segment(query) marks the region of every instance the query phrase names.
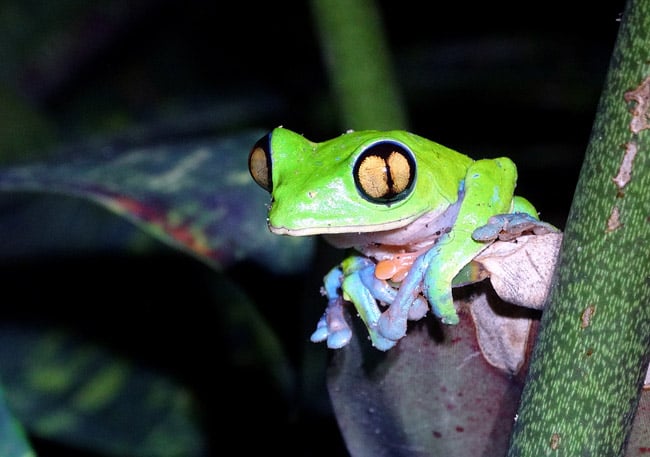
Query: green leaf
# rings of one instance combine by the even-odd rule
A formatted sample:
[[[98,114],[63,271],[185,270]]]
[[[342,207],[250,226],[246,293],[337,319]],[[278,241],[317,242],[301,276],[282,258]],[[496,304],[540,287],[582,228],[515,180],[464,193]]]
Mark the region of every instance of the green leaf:
[[[3,324],[0,330],[0,363],[2,367],[2,378],[9,405],[32,434],[74,447],[117,456],[203,456],[206,444],[194,417],[196,405],[189,391],[157,373],[135,365],[100,348],[62,331],[33,328],[12,324]]]
[[[0,455],[8,457],[33,457],[35,454],[29,445],[25,437],[24,430],[13,414],[6,403],[4,391],[0,397]]]
[[[265,216],[270,196],[251,180],[247,167],[248,150],[263,133],[250,131],[231,137],[129,149],[108,146],[101,150],[79,151],[54,161],[0,169],[0,191],[37,191],[85,198],[97,203],[128,219],[161,241],[192,255],[216,268],[222,268],[237,261],[248,260],[257,262],[276,272],[292,272],[303,268],[311,258],[313,247],[313,238],[280,237],[270,234],[265,224]]]

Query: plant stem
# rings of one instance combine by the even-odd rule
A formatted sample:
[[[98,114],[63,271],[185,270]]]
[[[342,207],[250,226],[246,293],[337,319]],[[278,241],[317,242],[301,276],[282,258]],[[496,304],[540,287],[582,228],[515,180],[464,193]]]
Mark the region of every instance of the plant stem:
[[[407,126],[406,113],[398,87],[395,82],[390,55],[383,31],[383,26],[379,11],[372,0],[312,0],[313,15],[320,35],[320,41],[340,114],[340,121],[345,129],[403,129]]]
[[[647,110],[650,103],[650,0],[629,0],[625,10],[567,224],[554,284],[542,320],[511,440],[508,456],[624,456],[626,439],[631,428],[650,354],[650,131],[646,130]]]

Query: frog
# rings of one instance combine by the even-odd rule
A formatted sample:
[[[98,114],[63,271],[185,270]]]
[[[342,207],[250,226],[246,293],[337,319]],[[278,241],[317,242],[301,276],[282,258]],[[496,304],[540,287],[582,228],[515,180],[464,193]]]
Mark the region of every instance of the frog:
[[[540,220],[537,210],[526,198],[514,194],[518,171],[512,160],[506,157],[475,159],[417,134],[404,130],[349,130],[329,140],[316,142],[279,125],[254,143],[249,154],[248,165],[251,178],[272,196],[267,211],[267,226],[272,233],[290,236],[322,236],[332,246],[352,252],[325,275],[321,292],[327,299],[327,306],[310,338],[314,342],[326,342],[328,348],[342,348],[351,341],[352,331],[345,314],[345,308],[350,302],[365,325],[372,345],[383,352],[391,348],[406,334],[408,321],[420,319],[430,311],[445,325],[459,324],[459,315],[453,300],[454,279],[491,243],[500,238],[513,239],[501,236],[510,227],[531,227],[540,231],[554,229]]]

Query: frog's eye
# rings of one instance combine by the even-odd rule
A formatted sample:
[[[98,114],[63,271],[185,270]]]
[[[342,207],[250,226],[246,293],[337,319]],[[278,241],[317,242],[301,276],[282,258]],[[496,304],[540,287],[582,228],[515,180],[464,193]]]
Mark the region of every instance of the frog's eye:
[[[416,164],[413,154],[404,145],[387,141],[382,141],[369,146],[359,155],[354,166],[354,178],[357,189],[363,197],[374,203],[388,204],[403,199],[411,193],[416,174]]]
[[[271,157],[271,150],[270,146],[271,132],[257,141],[250,152],[248,161],[249,171],[254,181],[263,188],[269,192],[272,192]]]

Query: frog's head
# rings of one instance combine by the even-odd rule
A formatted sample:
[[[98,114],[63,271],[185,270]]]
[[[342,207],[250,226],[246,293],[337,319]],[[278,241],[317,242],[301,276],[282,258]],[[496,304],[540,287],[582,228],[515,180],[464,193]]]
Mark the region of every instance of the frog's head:
[[[334,139],[320,143],[311,142],[302,136],[284,128],[276,128],[256,143],[249,156],[249,169],[254,180],[273,196],[268,218],[271,232],[298,236],[303,235],[383,231],[403,227],[429,211],[442,211],[457,199],[459,185],[466,167],[465,156],[423,138],[404,131],[370,131],[348,132]]]

